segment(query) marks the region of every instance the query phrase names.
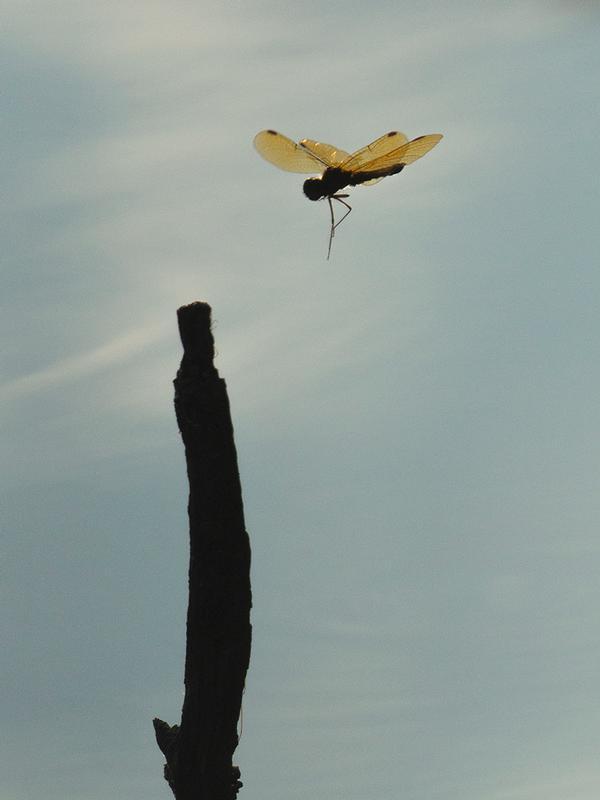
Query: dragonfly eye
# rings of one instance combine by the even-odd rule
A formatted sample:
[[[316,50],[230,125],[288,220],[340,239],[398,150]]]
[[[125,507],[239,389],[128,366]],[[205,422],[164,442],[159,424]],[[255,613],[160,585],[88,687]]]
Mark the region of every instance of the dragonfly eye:
[[[311,200],[318,200],[325,196],[322,186],[322,180],[319,178],[311,178],[304,181],[303,190],[304,194]]]

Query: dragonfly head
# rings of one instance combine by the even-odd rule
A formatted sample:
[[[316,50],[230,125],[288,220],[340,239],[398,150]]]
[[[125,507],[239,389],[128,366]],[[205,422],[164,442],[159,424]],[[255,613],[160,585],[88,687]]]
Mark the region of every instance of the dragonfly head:
[[[304,181],[303,190],[304,194],[311,200],[318,200],[324,197],[326,193],[323,190],[323,183],[321,178],[311,178]]]

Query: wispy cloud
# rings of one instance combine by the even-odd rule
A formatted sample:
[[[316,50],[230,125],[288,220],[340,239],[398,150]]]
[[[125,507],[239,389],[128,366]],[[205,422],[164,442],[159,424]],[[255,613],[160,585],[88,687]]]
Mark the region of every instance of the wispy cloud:
[[[11,400],[38,393],[64,385],[113,367],[118,364],[122,364],[168,336],[172,332],[170,324],[155,324],[131,330],[127,333],[112,340],[105,344],[75,356],[69,357],[42,369],[0,384],[0,399]]]

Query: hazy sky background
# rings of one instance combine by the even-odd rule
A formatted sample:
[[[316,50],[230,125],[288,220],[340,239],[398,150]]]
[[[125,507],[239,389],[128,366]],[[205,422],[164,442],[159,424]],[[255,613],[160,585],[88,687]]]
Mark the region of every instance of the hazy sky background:
[[[2,686],[0,800],[158,800],[169,797],[151,718],[178,721],[181,706],[188,551],[184,457],[172,409],[172,382],[180,357],[175,308],[199,298],[213,305],[219,370],[229,387],[253,557],[254,641],[238,754],[245,800],[593,800],[600,796],[600,625],[599,268],[600,4],[593,2],[165,2],[32,2],[1,2],[2,264],[0,331]],[[375,186],[352,191],[353,213],[336,235],[331,262],[325,262],[329,209],[302,196],[302,177],[278,171],[255,155],[251,139],[265,127],[354,150],[392,128],[413,136],[441,131],[445,139],[419,163]]]

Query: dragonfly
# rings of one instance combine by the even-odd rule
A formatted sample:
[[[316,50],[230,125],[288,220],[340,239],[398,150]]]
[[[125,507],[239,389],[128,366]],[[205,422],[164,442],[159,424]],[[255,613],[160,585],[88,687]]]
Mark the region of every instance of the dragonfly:
[[[351,212],[352,208],[346,201],[350,194],[340,193],[344,188],[360,185],[370,185],[378,182],[385,177],[399,173],[404,167],[425,155],[443,138],[442,134],[423,135],[409,141],[405,135],[397,131],[390,131],[366,146],[351,154],[329,144],[308,139],[303,139],[297,143],[275,130],[267,129],[258,133],[254,139],[254,145],[259,154],[267,161],[285,171],[308,174],[320,173],[319,177],[308,178],[303,185],[303,191],[307,198],[314,201],[326,199],[329,205],[331,223],[327,257],[329,261],[335,231]],[[343,216],[336,221],[333,206],[334,200],[346,207]]]

